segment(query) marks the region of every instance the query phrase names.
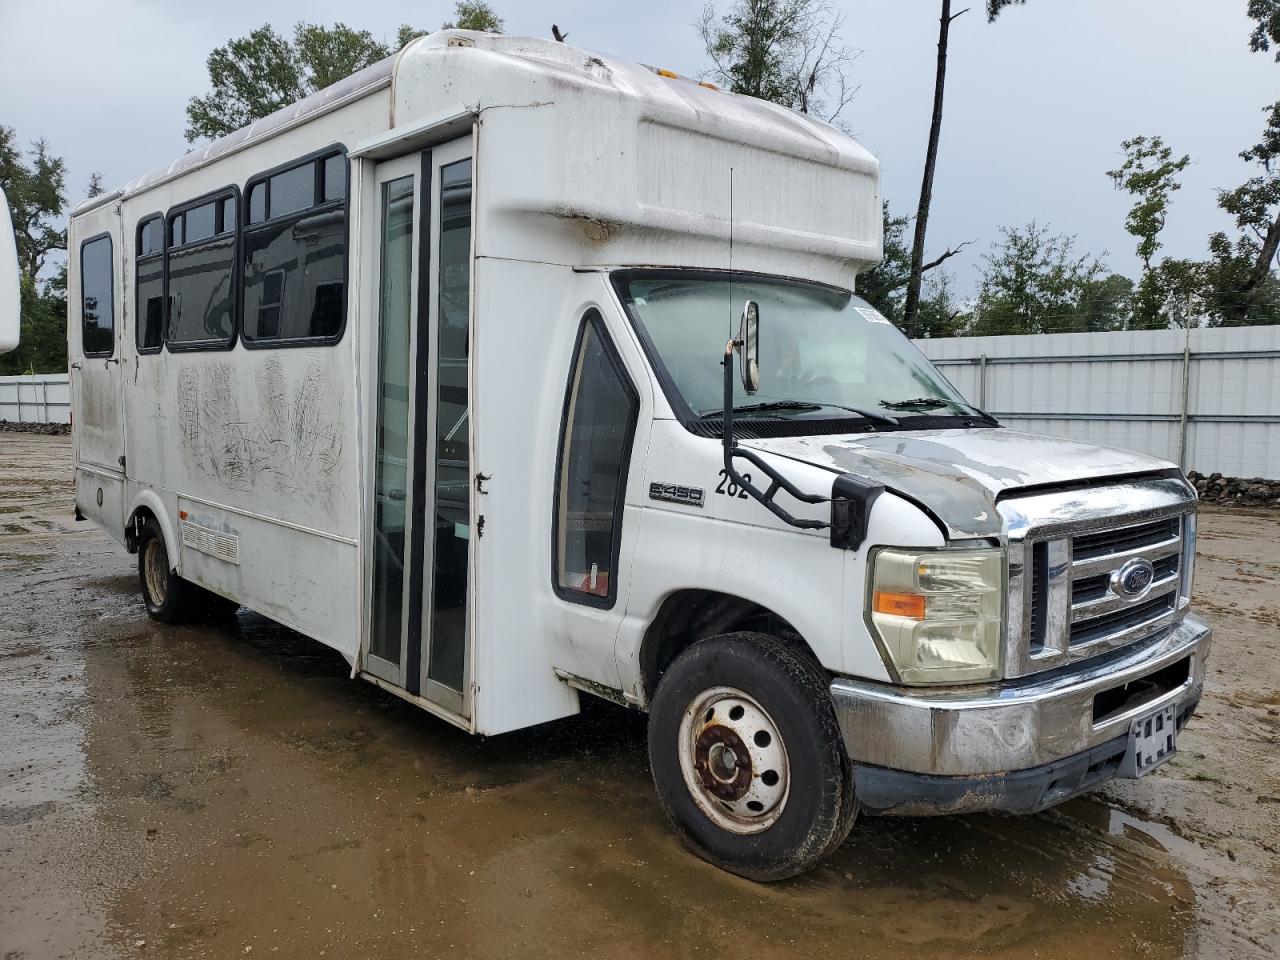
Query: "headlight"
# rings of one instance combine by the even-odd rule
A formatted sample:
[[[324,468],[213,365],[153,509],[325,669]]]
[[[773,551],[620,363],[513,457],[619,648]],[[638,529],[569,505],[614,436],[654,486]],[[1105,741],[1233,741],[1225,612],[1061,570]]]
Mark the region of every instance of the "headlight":
[[[1000,674],[1002,620],[1004,611],[1003,550],[993,548],[916,551],[881,549],[874,556],[869,611],[872,628],[880,637],[883,652],[904,684],[957,683],[997,679]]]

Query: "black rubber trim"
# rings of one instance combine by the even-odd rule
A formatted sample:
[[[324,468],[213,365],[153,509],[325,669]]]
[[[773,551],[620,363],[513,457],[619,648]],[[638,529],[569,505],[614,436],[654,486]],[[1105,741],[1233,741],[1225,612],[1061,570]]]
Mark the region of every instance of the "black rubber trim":
[[[430,360],[430,301],[435,289],[430,272],[432,212],[432,151],[426,150],[421,153],[420,190],[419,246],[416,339],[414,347],[416,368],[415,377],[413,456],[413,505],[410,556],[414,559],[409,582],[409,607],[405,672],[405,690],[412,695],[420,695],[423,651],[422,623],[423,605],[430,599],[424,596],[425,567],[428,559],[425,534],[427,519],[427,488],[428,409],[431,391]],[[431,558],[434,575],[434,544]]]

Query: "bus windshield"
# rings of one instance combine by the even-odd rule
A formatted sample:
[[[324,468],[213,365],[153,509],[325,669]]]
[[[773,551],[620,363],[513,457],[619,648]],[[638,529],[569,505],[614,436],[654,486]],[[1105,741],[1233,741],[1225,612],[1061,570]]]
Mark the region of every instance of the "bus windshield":
[[[848,408],[900,419],[923,416],[969,416],[973,409],[900,331],[862,299],[843,290],[815,284],[754,276],[734,276],[731,289],[728,274],[655,273],[622,275],[619,286],[625,303],[650,343],[654,364],[660,364],[671,402],[689,417],[717,417],[723,409],[723,373],[721,363],[727,338],[737,335],[742,306],[747,299],[758,302],[760,314],[760,387],[749,396],[734,375],[734,405],[755,416],[799,418],[858,416]]]

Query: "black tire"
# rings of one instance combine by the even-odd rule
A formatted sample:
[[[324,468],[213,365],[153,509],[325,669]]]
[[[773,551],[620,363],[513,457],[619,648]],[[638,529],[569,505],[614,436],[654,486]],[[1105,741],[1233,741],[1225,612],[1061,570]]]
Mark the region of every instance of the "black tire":
[[[150,517],[143,525],[138,537],[138,566],[142,595],[148,615],[161,622],[172,624],[187,622],[198,610],[197,595],[199,588],[178,576],[170,564],[163,536],[156,520]]]
[[[724,870],[758,881],[777,881],[803,873],[837,848],[846,838],[857,814],[850,767],[830,699],[828,677],[804,650],[768,634],[742,632],[706,638],[682,652],[664,673],[650,708],[648,739],[651,770],[662,805],[675,830],[695,853]],[[779,779],[755,768],[761,758],[746,741],[769,745],[771,738],[757,739],[762,729],[775,729],[784,760],[782,800],[755,804],[759,814],[742,809],[743,798],[764,790],[767,782],[776,792]],[[716,751],[735,759],[718,769],[732,780],[710,780]],[[749,764],[735,760],[742,746],[752,755]],[[722,704],[730,706],[723,716],[716,712]],[[745,717],[737,705],[746,703]]]

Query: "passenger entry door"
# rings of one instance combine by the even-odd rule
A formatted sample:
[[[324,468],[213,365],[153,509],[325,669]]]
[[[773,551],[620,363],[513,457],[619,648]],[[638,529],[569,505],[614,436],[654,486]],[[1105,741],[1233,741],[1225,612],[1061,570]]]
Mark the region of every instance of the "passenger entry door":
[[[90,234],[69,255],[78,258],[78,281],[69,292],[70,340],[76,464],[118,475],[125,473],[125,445],[121,412],[121,359],[125,352],[122,334],[118,238],[106,230],[114,219],[106,209],[85,219]],[[118,516],[97,517],[114,529],[119,522]],[[107,505],[96,503],[85,506],[103,508]]]
[[[369,607],[365,671],[462,719],[470,715],[471,449],[470,361],[472,169],[470,137],[428,151],[378,164],[374,177],[375,241],[377,287],[373,426],[371,440]]]

